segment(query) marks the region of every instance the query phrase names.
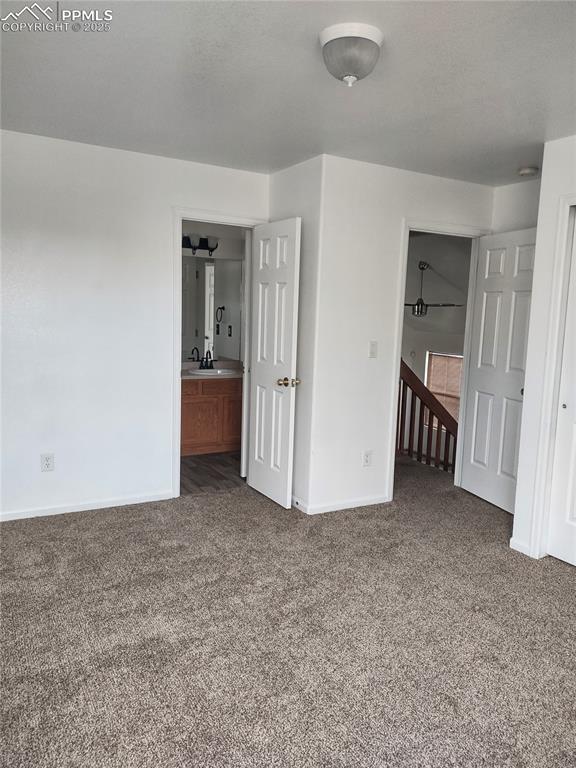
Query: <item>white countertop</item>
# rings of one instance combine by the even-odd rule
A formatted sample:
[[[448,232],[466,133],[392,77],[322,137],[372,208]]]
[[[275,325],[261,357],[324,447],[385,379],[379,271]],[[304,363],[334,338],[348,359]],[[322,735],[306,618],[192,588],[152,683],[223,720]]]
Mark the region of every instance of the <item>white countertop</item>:
[[[202,371],[198,369],[197,372],[190,372],[189,370],[183,369],[181,373],[181,378],[187,380],[216,380],[226,378],[242,378],[243,374],[241,370],[233,369],[217,374],[211,374],[207,371]]]

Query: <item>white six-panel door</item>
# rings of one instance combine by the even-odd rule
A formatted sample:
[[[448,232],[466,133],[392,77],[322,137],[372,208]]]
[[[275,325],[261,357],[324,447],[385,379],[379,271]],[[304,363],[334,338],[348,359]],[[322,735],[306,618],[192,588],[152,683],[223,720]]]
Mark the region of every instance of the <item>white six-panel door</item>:
[[[466,411],[464,421],[461,484],[465,489],[510,512],[514,509],[528,330],[530,312],[536,229],[531,229],[481,238],[473,310],[470,360],[466,396]]]
[[[576,566],[576,230],[573,238],[567,309],[564,336],[554,457],[551,494],[549,540],[547,552]]]
[[[253,231],[252,262],[251,266],[252,322],[250,365],[250,412],[248,484],[284,507],[291,508],[292,489],[295,401],[297,380],[296,356],[301,219],[296,218],[257,226]]]

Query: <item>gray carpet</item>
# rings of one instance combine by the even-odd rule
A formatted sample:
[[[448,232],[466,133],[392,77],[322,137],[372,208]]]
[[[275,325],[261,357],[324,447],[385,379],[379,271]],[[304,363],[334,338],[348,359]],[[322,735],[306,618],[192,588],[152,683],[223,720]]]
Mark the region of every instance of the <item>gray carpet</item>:
[[[15,768],[361,767],[502,766],[553,768],[576,766],[576,570],[550,558],[535,562],[508,549],[511,517],[451,486],[451,476],[405,461],[398,470],[398,500],[392,504],[308,518],[296,511],[283,511],[246,487],[228,492],[103,511],[3,523],[3,766]]]

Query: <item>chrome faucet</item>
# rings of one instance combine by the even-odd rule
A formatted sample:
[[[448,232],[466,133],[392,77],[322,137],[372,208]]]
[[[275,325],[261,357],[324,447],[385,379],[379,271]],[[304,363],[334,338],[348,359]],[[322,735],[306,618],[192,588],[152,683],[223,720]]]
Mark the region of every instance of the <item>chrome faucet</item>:
[[[211,353],[209,349],[206,353],[206,368],[209,369],[213,369],[213,361]]]

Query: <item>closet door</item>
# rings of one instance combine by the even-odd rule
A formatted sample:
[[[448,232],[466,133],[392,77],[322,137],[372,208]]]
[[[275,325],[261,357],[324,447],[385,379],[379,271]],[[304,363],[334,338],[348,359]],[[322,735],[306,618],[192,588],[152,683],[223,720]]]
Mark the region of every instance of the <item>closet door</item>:
[[[576,566],[576,331],[576,226],[573,235],[570,264],[571,263],[563,349],[553,468],[548,549],[548,553]]]

